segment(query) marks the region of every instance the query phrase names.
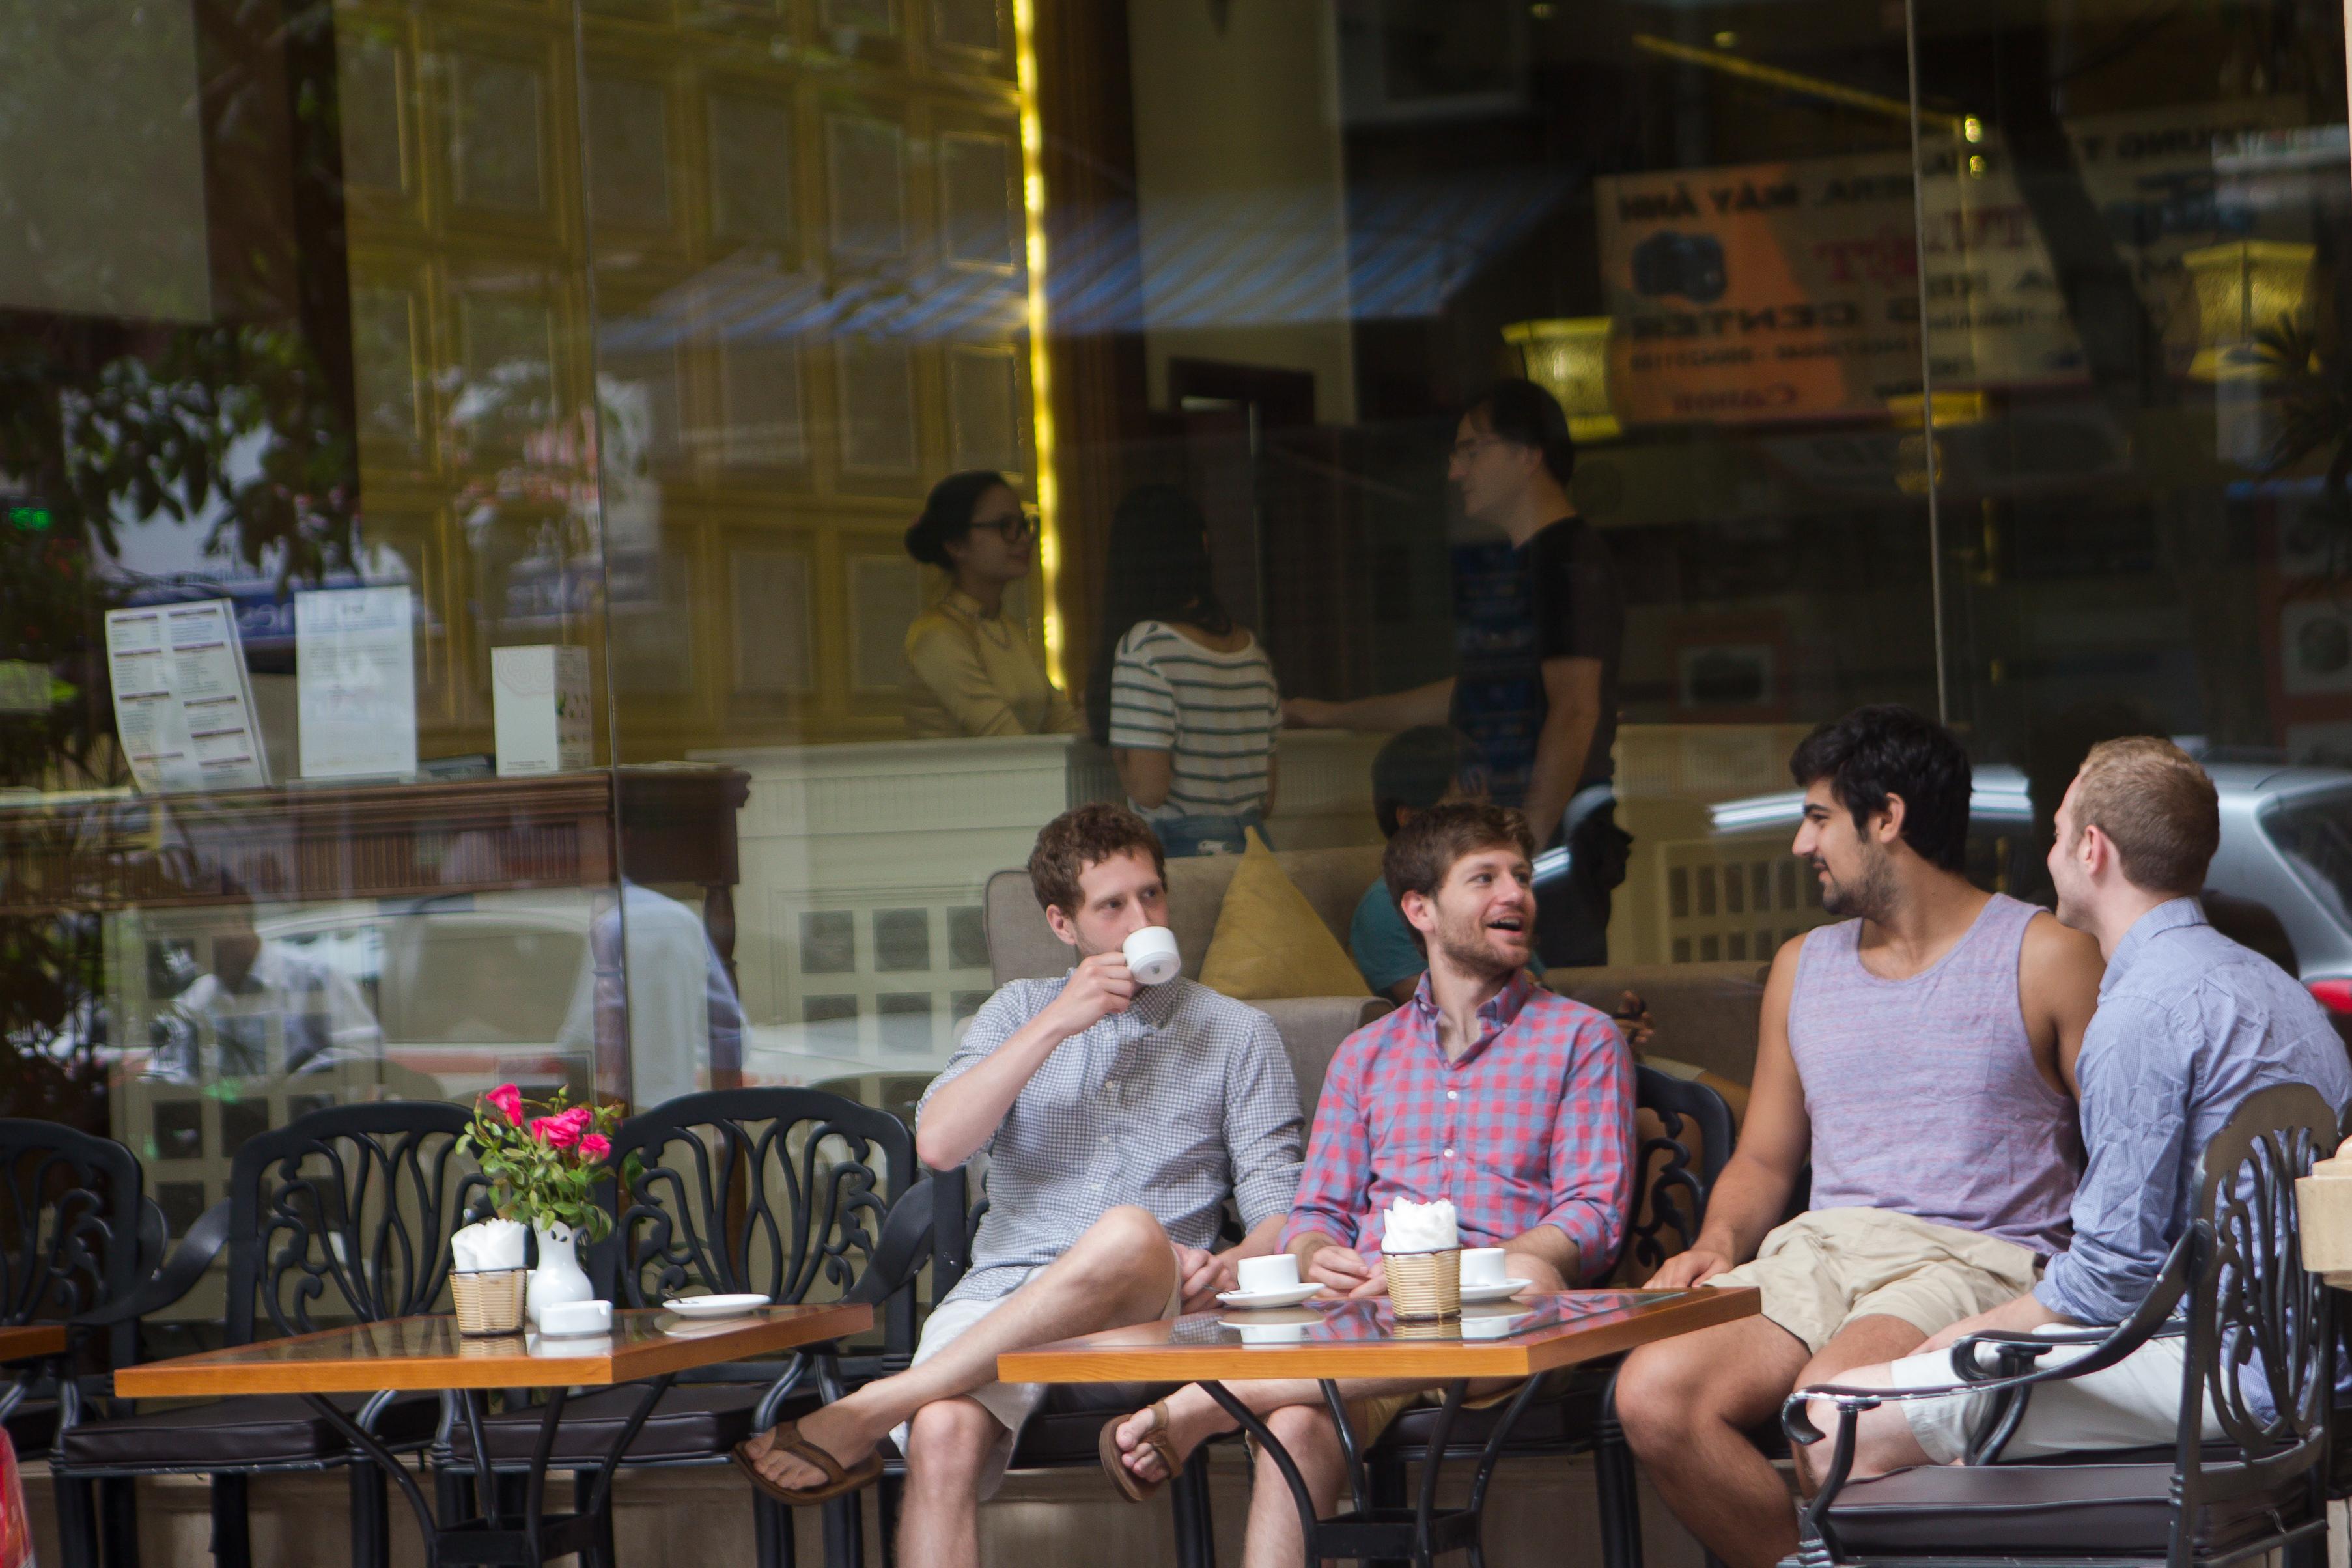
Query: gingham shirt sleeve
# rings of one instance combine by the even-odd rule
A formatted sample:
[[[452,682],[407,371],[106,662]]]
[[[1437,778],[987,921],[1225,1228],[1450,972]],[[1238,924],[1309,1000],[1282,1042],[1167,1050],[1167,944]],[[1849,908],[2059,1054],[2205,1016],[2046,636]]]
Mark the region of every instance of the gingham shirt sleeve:
[[[945,1068],[929,1084],[916,1110],[917,1129],[932,1098],[942,1089],[985,1058],[1034,1016],[1035,1009],[1023,986],[1009,984],[1000,989],[980,1008]],[[993,1131],[974,1152],[991,1150],[996,1136]]]
[[[1224,1114],[1226,1144],[1233,1165],[1234,1197],[1245,1229],[1253,1229],[1267,1218],[1287,1213],[1293,1205],[1300,1179],[1302,1131],[1296,1080],[1277,1029],[1269,1017],[1253,1010],[1254,1024],[1247,1042],[1228,1056]]]
[[[1633,1199],[1634,1163],[1633,1075],[1629,1050],[1612,1022],[1597,1016],[1583,1020],[1571,1045],[1568,1067],[1570,1083],[1551,1137],[1549,1168],[1553,1204],[1539,1223],[1553,1226],[1579,1246],[1581,1272],[1587,1280],[1601,1277],[1613,1266],[1624,1237]]]
[[[1370,1174],[1370,1131],[1360,1110],[1359,1094],[1370,1052],[1355,1049],[1353,1037],[1335,1057],[1327,1074],[1314,1121],[1313,1133],[1291,1217],[1280,1236],[1286,1248],[1305,1234],[1322,1233],[1343,1246],[1353,1246]]]

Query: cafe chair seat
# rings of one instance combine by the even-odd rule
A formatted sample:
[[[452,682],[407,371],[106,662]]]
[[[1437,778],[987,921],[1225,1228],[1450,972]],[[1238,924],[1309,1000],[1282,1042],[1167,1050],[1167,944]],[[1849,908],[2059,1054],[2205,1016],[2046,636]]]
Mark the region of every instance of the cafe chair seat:
[[[702,1463],[722,1455],[754,1434],[756,1411],[769,1387],[763,1384],[698,1384],[667,1390],[626,1450],[623,1463],[635,1465]],[[583,1394],[566,1402],[552,1450],[551,1468],[592,1469],[603,1464],[614,1442],[641,1400],[642,1391],[633,1385]],[[539,1409],[526,1408],[484,1415],[481,1433],[494,1468],[526,1468],[542,1426]],[[452,1426],[448,1439],[453,1463],[467,1469],[474,1468],[473,1436],[462,1419]],[[820,1402],[814,1390],[794,1394],[781,1406],[778,1419],[793,1419],[815,1410]]]
[[[1917,1467],[1845,1485],[1829,1516],[1841,1551],[1848,1558],[1889,1554],[1983,1555],[2011,1556],[2079,1552],[2105,1556],[2165,1555],[2170,1538],[2175,1464],[2168,1458],[2158,1463]],[[2242,1542],[2302,1523],[2299,1502],[2261,1494],[2210,1503],[2198,1511],[2193,1540],[2199,1555],[2226,1552]]]
[[[210,1473],[232,1467],[269,1467],[339,1463],[350,1453],[350,1442],[299,1394],[246,1396],[88,1422],[67,1429],[58,1439],[57,1456],[78,1473],[101,1474],[112,1471]],[[374,1428],[390,1447],[421,1445],[431,1436],[438,1419],[439,1395],[427,1392],[396,1396],[380,1414]],[[355,1415],[371,1395],[331,1395],[340,1407]]]

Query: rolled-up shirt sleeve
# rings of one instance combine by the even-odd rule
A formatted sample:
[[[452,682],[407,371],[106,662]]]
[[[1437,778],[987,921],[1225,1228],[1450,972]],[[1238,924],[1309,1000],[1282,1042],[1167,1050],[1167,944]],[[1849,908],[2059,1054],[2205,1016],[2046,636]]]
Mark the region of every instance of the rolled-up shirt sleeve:
[[[2183,1026],[2168,1011],[2132,996],[2104,998],[2086,1030],[2076,1073],[2083,1090],[2079,1111],[2088,1161],[2072,1205],[2073,1237],[2068,1248],[2053,1258],[2033,1294],[2045,1308],[2083,1324],[2111,1324],[2128,1317],[2157,1280],[2174,1238],[2166,1235],[2186,1162],[2189,1103],[2196,1088],[2174,1068],[2191,1053],[2142,1048],[2147,1043]]]
[[[1614,1264],[1622,1243],[1632,1205],[1634,1164],[1633,1076],[1630,1054],[1621,1035],[1608,1020],[1596,1016],[1582,1023],[1571,1049],[1568,1085],[1550,1142],[1549,1174],[1552,1204],[1539,1223],[1555,1227],[1578,1246],[1581,1276],[1588,1280],[1603,1276]]]
[[[1314,1121],[1312,1137],[1291,1215],[1280,1236],[1285,1248],[1305,1235],[1322,1234],[1349,1247],[1358,1245],[1358,1216],[1365,1211],[1371,1169],[1370,1131],[1359,1105],[1359,1095],[1365,1056],[1352,1037],[1334,1058],[1326,1078]]]
[[[1244,1046],[1229,1056],[1224,1106],[1225,1140],[1232,1166],[1234,1198],[1245,1229],[1252,1229],[1270,1217],[1290,1212],[1300,1181],[1302,1131],[1296,1080],[1276,1025],[1260,1014]]]

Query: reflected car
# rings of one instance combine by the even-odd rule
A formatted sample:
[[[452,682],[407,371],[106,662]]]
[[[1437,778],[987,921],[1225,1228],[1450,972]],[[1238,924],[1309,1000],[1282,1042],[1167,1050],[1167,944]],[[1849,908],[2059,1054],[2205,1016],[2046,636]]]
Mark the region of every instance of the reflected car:
[[[2352,1028],[2352,770],[2216,758],[2204,763],[2219,795],[2221,841],[2208,874],[2208,912],[2223,931],[2288,967],[2337,1020],[2339,1028]],[[1970,810],[1971,872],[2001,867],[1998,845],[2033,840],[2034,808],[2023,773],[2011,766],[1976,769]],[[1709,808],[1711,836],[1717,837],[1795,834],[1803,795],[1789,790],[1718,803]],[[2034,885],[2046,887],[2037,870],[2011,852],[2007,866],[2034,873]]]

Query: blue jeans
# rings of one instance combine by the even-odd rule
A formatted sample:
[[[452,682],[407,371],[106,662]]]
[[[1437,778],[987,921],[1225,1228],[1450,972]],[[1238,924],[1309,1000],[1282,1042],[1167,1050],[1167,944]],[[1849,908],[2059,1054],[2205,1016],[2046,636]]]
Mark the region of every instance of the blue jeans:
[[[1152,820],[1150,824],[1170,858],[1216,855],[1238,855],[1245,849],[1245,829],[1255,827],[1264,837],[1263,815],[1254,811],[1237,816],[1221,815],[1189,816]]]

